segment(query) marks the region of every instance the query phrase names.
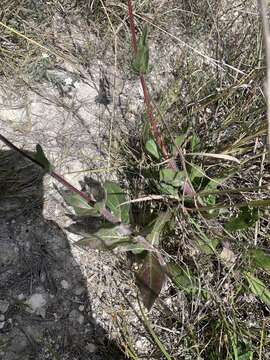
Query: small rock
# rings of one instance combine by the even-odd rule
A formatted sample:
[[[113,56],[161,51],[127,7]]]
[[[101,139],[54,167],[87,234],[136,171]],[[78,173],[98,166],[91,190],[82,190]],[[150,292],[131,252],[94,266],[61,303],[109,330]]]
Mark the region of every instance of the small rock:
[[[82,305],[79,306],[79,311],[82,311],[80,312],[84,311],[84,306]]]
[[[96,345],[92,343],[88,343],[86,346],[86,350],[91,353],[97,352],[96,351],[97,348]]]
[[[74,292],[75,294],[75,295],[79,296],[83,294],[85,292],[85,288],[83,287],[78,287],[80,288],[76,288]]]
[[[34,313],[38,314],[36,315],[42,315],[40,316],[45,317],[45,310],[44,306],[45,306],[47,302],[45,294],[38,293],[34,293],[26,302],[26,303],[29,307],[29,312]]]
[[[1,322],[0,320],[0,329],[4,329],[3,328],[5,324],[5,322]]]
[[[25,299],[25,295],[22,293],[17,296],[18,300],[24,300]]]
[[[0,312],[3,313],[4,313],[8,310],[9,304],[8,302],[4,300],[0,300]]]
[[[72,322],[77,322],[82,325],[84,321],[84,316],[81,314],[75,309],[71,311],[69,315],[69,320]]]
[[[229,265],[233,264],[234,262],[235,264],[236,258],[236,257],[232,250],[228,249],[230,248],[224,247],[221,253],[220,252],[220,257],[223,262]]]
[[[69,289],[70,288],[70,284],[65,280],[62,280],[61,283],[62,288],[65,289]]]
[[[5,320],[5,316],[4,315],[0,315],[0,322],[3,322]]]

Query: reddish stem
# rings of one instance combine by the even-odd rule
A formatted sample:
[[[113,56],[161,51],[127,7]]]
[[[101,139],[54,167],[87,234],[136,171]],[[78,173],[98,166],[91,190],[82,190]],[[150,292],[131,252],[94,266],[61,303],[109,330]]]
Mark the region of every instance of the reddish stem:
[[[84,199],[91,205],[94,205],[95,203],[93,196],[85,194],[85,193],[79,190],[72,185],[67,181],[60,175],[53,171],[52,170],[49,174],[59,182],[66,188],[72,191],[73,192],[78,194]],[[28,154],[24,151],[20,149],[12,143],[2,135],[0,133],[0,140],[2,140],[8,147],[12,149],[42,168],[44,167],[34,158],[30,155]],[[120,223],[119,219],[114,216],[110,211],[104,208],[105,209],[100,210],[101,215],[108,221],[114,224],[116,224]]]
[[[143,91],[144,97],[144,101],[147,113],[147,116],[151,126],[151,130],[154,137],[163,155],[166,160],[170,158],[170,155],[167,147],[164,141],[161,133],[153,114],[153,108],[151,103],[149,94],[145,79],[143,74],[140,74],[140,80]],[[132,0],[128,0],[128,8],[131,34],[133,50],[136,56],[137,50],[137,45],[135,25],[134,16],[132,5]],[[177,171],[177,166],[174,160],[169,160],[169,166],[175,171]]]

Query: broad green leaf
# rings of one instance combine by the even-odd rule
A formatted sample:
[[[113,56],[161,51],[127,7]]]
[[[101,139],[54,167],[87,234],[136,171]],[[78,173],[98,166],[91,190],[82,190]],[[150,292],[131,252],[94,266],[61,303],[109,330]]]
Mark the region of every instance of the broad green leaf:
[[[163,231],[164,227],[166,224],[166,223],[170,221],[171,215],[172,214],[170,210],[168,210],[165,212],[160,213],[156,220],[152,230],[150,234],[146,237],[146,240],[152,244],[152,245],[157,247],[159,245],[159,241]]]
[[[156,159],[160,160],[161,158],[160,151],[159,153],[158,147],[153,138],[148,139],[145,145],[145,148],[148,153],[149,154],[156,158]]]
[[[255,224],[259,217],[258,209],[257,208],[253,208],[243,207],[237,216],[231,219],[224,225],[225,229],[231,231],[235,231],[245,229],[251,227]]]
[[[64,199],[67,204],[73,208],[76,215],[81,216],[95,216],[95,217],[99,216],[99,214],[98,209],[96,209],[90,205],[87,201],[78,194],[74,193],[75,194],[69,194],[67,195],[63,194]]]
[[[260,280],[247,271],[245,274],[245,275],[250,287],[250,289],[261,301],[269,307],[270,307],[270,292],[267,288],[265,284]]]
[[[168,270],[170,274],[171,279],[175,285],[179,290],[183,290],[187,293],[192,293],[195,289],[196,291],[196,287],[194,287],[194,280],[193,275],[186,266],[186,268],[182,267],[173,262],[171,262],[167,264]]]
[[[136,276],[137,284],[140,290],[142,297],[143,303],[148,310],[150,310],[159,294],[162,288],[166,278],[165,272],[156,257],[150,252],[145,259],[141,268]]]
[[[45,171],[49,173],[53,171],[53,167],[47,158],[40,144],[37,144],[36,147],[36,152],[34,156],[34,159],[42,166]]]
[[[174,171],[173,169],[169,168],[162,168],[160,171],[160,181],[170,185],[174,187],[179,187],[183,186],[184,182],[184,173],[179,171]]]
[[[92,234],[90,234],[82,239],[76,242],[77,245],[83,246],[87,246],[88,248],[102,250],[111,250],[119,246],[121,246],[129,243],[130,241],[130,237],[126,235],[123,235],[121,231],[119,226],[115,226],[117,227],[107,228],[108,227],[101,228],[96,232]]]
[[[121,204],[126,202],[128,200],[127,199],[126,195],[118,184],[114,182],[107,181],[104,185],[104,188],[106,192],[106,207],[108,207],[111,211],[113,215],[119,219],[122,223],[127,224],[129,223],[129,208],[130,208],[129,204],[125,204],[121,205]]]
[[[263,250],[254,248],[255,249],[250,249],[248,253],[249,254],[252,265],[258,268],[260,268],[266,271],[270,271],[270,254]]]
[[[147,42],[148,31],[148,27],[146,26],[145,26],[142,32],[142,34],[137,44],[137,52],[133,61],[132,62],[132,67],[134,71],[138,74],[147,74],[149,71],[149,48]]]

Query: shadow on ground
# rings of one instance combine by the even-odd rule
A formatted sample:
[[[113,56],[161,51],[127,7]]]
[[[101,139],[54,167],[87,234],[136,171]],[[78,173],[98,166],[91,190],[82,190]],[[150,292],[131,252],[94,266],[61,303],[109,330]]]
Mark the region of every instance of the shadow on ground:
[[[42,215],[43,199],[43,174],[38,167],[11,151],[0,151],[0,306],[0,358],[4,360],[56,359],[62,360],[91,359],[95,360],[104,359],[125,359],[122,353],[115,343],[109,340],[104,329],[93,318],[85,280],[78,265],[72,255],[66,235],[54,222],[44,219]]]

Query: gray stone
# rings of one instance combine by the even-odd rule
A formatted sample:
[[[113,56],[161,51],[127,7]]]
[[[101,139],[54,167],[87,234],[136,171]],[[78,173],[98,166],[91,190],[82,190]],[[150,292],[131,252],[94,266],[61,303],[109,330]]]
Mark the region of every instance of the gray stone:
[[[0,300],[0,312],[4,314],[8,309],[9,306],[9,302],[5,300]]]

